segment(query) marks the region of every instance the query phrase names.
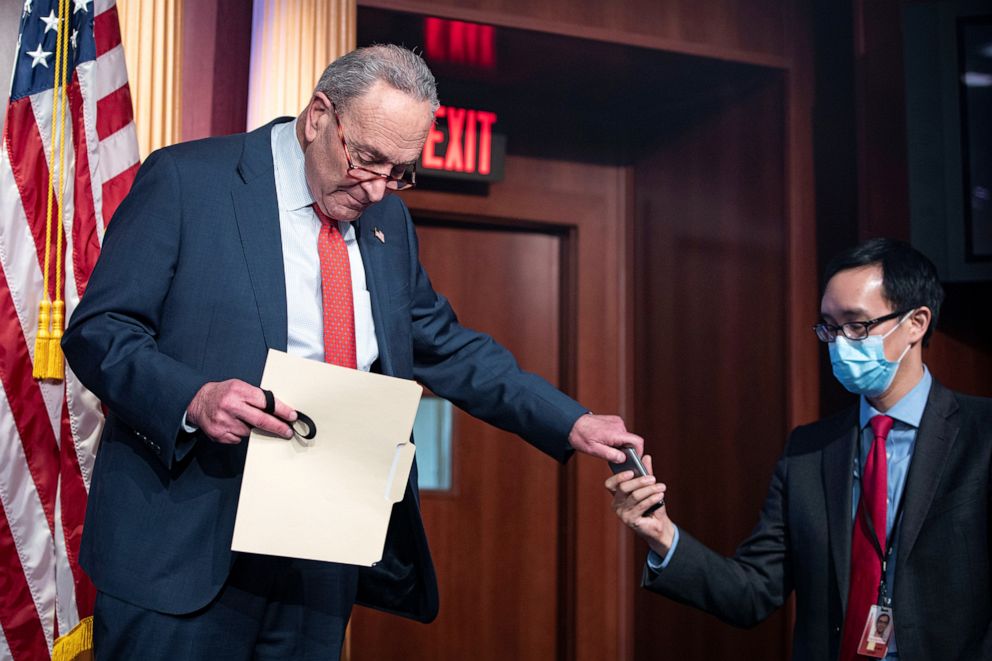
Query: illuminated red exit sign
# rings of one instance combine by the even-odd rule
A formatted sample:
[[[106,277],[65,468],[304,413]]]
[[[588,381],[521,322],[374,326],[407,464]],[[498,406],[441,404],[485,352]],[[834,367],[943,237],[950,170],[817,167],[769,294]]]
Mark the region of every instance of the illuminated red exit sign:
[[[497,181],[502,179],[506,137],[494,130],[497,120],[496,112],[441,106],[435,115],[436,120],[427,137],[418,166],[418,175],[482,181]]]
[[[428,60],[436,62],[445,62],[492,70],[496,65],[495,31],[494,26],[432,17],[426,17],[424,23],[425,54]]]

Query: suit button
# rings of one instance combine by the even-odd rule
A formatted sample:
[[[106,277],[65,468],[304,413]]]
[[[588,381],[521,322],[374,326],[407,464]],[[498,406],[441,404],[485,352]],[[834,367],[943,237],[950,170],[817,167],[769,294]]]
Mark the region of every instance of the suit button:
[[[161,449],[159,445],[153,442],[149,442],[148,444],[150,449],[157,454],[161,454]]]

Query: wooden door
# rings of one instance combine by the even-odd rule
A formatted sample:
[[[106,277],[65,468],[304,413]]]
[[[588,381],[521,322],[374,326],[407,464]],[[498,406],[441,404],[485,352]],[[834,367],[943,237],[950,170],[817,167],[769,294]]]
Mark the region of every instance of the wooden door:
[[[353,661],[401,659],[545,660],[558,658],[562,645],[564,550],[560,540],[564,471],[555,461],[513,436],[456,411],[452,426],[452,479],[449,491],[422,491],[423,516],[438,575],[441,611],[436,621],[427,626],[357,607],[353,618],[350,650]],[[463,325],[485,331],[514,353],[522,367],[558,384],[562,359],[562,256],[566,235],[515,228],[483,227],[477,224],[421,222],[418,228],[422,261],[436,289],[449,298]]]

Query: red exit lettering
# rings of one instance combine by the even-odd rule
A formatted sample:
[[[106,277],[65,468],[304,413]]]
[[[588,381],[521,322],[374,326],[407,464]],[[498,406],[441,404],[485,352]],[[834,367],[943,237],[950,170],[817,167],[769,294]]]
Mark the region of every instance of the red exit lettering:
[[[429,169],[487,175],[491,173],[492,159],[492,128],[498,119],[494,112],[441,106],[436,113],[436,118],[447,118],[447,144],[443,153],[439,154],[438,150],[445,141],[445,132],[437,128],[436,124],[431,127],[422,152],[421,162],[424,168]]]

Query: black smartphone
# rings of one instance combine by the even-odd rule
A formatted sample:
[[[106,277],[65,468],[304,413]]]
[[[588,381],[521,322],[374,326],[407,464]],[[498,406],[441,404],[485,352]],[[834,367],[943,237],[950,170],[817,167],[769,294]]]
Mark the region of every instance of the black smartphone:
[[[641,477],[649,474],[642,463],[636,449],[632,446],[625,446],[621,448],[626,456],[625,462],[619,463],[609,463],[611,471],[615,474],[630,470],[634,472],[634,478]],[[664,504],[663,500],[644,511],[644,516],[648,516],[658,509]]]

